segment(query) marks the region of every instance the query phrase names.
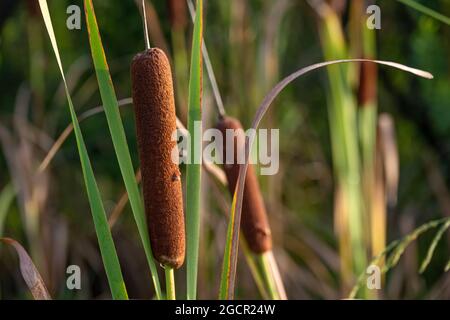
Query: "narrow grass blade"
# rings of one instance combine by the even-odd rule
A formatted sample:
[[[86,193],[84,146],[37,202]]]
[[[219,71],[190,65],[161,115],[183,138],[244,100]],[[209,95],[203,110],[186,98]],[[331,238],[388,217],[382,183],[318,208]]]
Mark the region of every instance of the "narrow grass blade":
[[[12,239],[8,238],[0,238],[0,241],[4,243],[12,246],[16,251],[19,257],[21,274],[35,300],[51,300],[51,297],[41,276],[30,257],[24,248],[16,241]]]
[[[190,164],[187,164],[186,171],[186,180],[187,188],[186,203],[187,243],[187,300],[196,299],[197,291],[198,258],[199,248],[200,226],[200,206],[201,174],[201,148],[202,144],[201,129],[202,78],[202,54],[201,50],[202,46],[203,22],[203,0],[197,0],[197,11],[194,26],[191,57],[189,88],[188,117],[188,129],[191,139],[191,148],[189,151]],[[200,132],[196,132],[196,126],[200,128]]]
[[[234,266],[231,264],[234,263],[232,255],[237,255],[238,244],[236,244],[236,248],[233,248],[234,242],[233,236],[236,236],[238,238],[237,243],[239,242],[239,231],[235,232],[236,225],[239,230],[240,223],[235,223],[236,216],[240,217],[240,213],[236,214],[237,197],[239,197],[240,192],[237,192],[239,187],[240,178],[239,176],[238,184],[233,198],[230,218],[228,223],[227,234],[227,240],[225,246],[224,256],[222,265],[221,282],[220,281],[219,298],[221,300],[230,300],[234,298],[234,287],[235,277],[236,265]]]
[[[70,113],[73,125],[86,188],[91,209],[95,228],[104,265],[108,279],[113,299],[128,299],[126,288],[122,275],[119,261],[107,220],[106,215],[94,174],[83,137],[69,91],[65,77],[64,72],[48,7],[46,0],[39,0],[39,3],[43,17],[63,80]]]
[[[396,0],[422,13],[439,21],[448,25],[450,25],[450,17],[448,17],[425,6],[413,0]]]
[[[448,220],[438,231],[433,240],[428,250],[426,257],[421,265],[419,273],[423,273],[425,271],[431,261],[432,258],[434,254],[436,248],[439,242],[444,234],[450,227],[450,220]]]
[[[245,164],[241,165],[229,222],[224,256],[220,290],[220,298],[225,299],[233,299],[236,273],[239,237],[239,231],[242,207],[244,186],[250,157],[250,149],[252,151],[253,141],[246,137],[245,152]],[[393,62],[365,59],[343,59],[318,63],[301,69],[293,73],[285,78],[274,87],[265,98],[257,110],[253,120],[251,128],[256,131],[265,114],[277,96],[285,87],[298,78],[306,74],[318,69],[333,65],[345,63],[366,62],[375,63],[388,66],[414,74],[431,80],[433,77],[430,73],[420,70],[412,68]]]
[[[142,201],[136,179],[124,130],[119,111],[119,107],[102,43],[94,10],[92,0],[84,0],[87,27],[88,29],[90,46],[100,91],[111,136],[121,172],[129,198],[130,203],[138,229],[144,248],[147,259],[150,269],[157,297],[161,299],[161,290],[155,262],[151,250],[147,226],[143,208]]]

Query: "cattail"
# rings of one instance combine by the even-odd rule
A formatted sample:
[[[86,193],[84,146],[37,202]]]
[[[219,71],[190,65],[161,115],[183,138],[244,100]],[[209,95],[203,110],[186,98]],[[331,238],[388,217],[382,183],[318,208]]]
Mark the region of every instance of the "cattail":
[[[173,28],[177,30],[184,29],[186,26],[188,22],[187,15],[187,9],[186,0],[169,0],[168,3],[170,15],[171,24]]]
[[[163,51],[155,47],[135,56],[131,64],[132,92],[136,121],[138,143],[142,175],[142,179],[145,208],[153,253],[157,261],[163,265],[174,268],[178,268],[183,264],[185,255],[185,230],[181,181],[179,167],[171,158],[172,150],[177,147],[176,142],[171,139],[173,133],[176,129],[176,119],[172,77],[169,61]]]
[[[365,106],[369,104],[373,103],[377,101],[377,83],[378,75],[377,66],[375,63],[363,62],[360,68],[360,78],[358,94],[358,100],[359,106]]]
[[[250,249],[253,253],[260,254],[268,251],[272,249],[272,241],[271,232],[263,200],[256,175],[253,166],[249,165],[246,177],[245,184],[242,208],[241,227],[245,238]],[[234,145],[234,161],[232,165],[224,164],[224,170],[227,177],[230,194],[234,194],[239,174],[239,165],[237,161],[237,149],[244,150],[244,146],[242,136],[239,139],[238,135],[244,135],[241,123],[236,119],[229,117],[223,117],[218,121],[217,129],[220,130],[224,138],[223,152],[222,155],[225,163],[227,153],[226,146],[226,130],[229,129],[235,130]]]

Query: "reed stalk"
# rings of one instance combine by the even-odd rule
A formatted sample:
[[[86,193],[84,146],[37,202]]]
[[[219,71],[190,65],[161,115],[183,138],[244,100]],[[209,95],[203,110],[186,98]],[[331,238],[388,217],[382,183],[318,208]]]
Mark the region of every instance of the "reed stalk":
[[[174,269],[170,267],[165,267],[166,288],[166,299],[169,300],[176,300],[175,278],[174,275]]]
[[[346,66],[337,65],[328,67],[328,76],[330,89],[329,96],[329,116],[333,158],[333,165],[336,179],[337,201],[335,208],[336,229],[338,233],[340,246],[342,272],[341,272],[344,288],[349,289],[354,277],[363,271],[367,263],[367,257],[365,249],[364,232],[364,212],[361,189],[361,173],[358,134],[357,113],[356,105],[349,82],[348,74],[349,70]],[[319,26],[325,60],[342,59],[347,57],[347,47],[339,17],[332,9],[325,5],[321,7]]]

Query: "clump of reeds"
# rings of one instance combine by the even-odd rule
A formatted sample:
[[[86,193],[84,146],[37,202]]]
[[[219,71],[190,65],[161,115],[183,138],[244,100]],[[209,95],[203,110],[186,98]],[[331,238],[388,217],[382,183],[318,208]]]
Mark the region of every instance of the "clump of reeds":
[[[256,254],[262,254],[272,249],[272,237],[266,211],[256,175],[253,166],[249,166],[246,177],[242,209],[241,226],[244,236],[250,250]],[[238,150],[244,148],[243,129],[241,123],[237,119],[225,116],[220,118],[216,128],[222,132],[224,144],[222,150],[222,155],[224,163],[228,152],[233,152],[234,157],[233,164],[224,164],[224,168],[227,178],[229,190],[232,196],[234,194],[239,175]],[[234,130],[234,151],[226,149],[226,130]]]
[[[172,76],[169,62],[164,52],[155,47],[135,56],[131,65],[132,91],[136,121],[138,143],[142,175],[142,180],[145,208],[153,253],[157,261],[166,267],[178,268],[183,264],[185,256],[185,231],[180,168],[171,159],[172,150],[177,147],[176,142],[171,139],[173,133],[176,129],[176,120]]]

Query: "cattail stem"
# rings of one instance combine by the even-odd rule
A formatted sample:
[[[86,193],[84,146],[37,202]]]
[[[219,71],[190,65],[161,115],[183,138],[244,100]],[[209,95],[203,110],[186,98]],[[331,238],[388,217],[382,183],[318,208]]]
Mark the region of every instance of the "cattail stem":
[[[269,296],[270,294],[270,299],[275,300],[280,300],[280,296],[278,293],[277,287],[274,279],[271,266],[266,254],[259,254],[255,256],[261,268],[265,283],[268,290]]]
[[[174,275],[174,269],[169,267],[168,267],[165,268],[166,288],[166,296],[167,300],[176,300],[175,280]]]

